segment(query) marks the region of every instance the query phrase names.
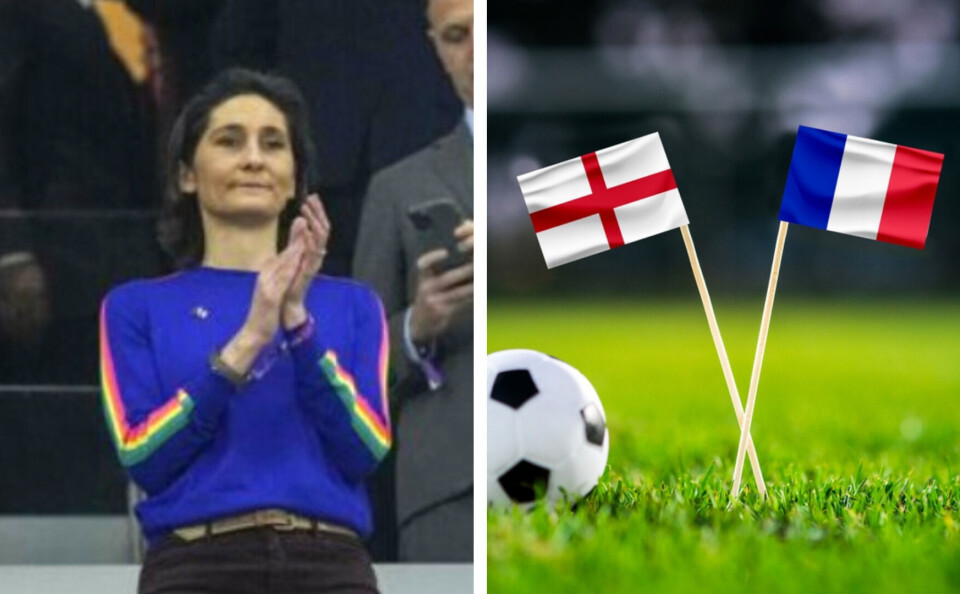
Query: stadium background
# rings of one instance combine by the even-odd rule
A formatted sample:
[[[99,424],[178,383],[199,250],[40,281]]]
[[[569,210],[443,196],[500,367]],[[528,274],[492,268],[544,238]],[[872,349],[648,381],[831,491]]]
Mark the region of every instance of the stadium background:
[[[545,351],[576,366],[592,380],[604,402],[611,442],[608,470],[594,494],[575,510],[543,506],[530,513],[488,512],[488,592],[578,591],[597,583],[612,591],[811,592],[951,592],[960,585],[956,525],[960,373],[955,363],[960,349],[958,157],[960,146],[960,6],[948,0],[624,1],[521,0],[490,5],[488,49],[488,352],[519,347]],[[743,473],[744,499],[727,505],[739,433],[679,232],[673,231],[547,271],[516,180],[518,175],[658,130],[673,170],[741,395],[745,402],[778,226],[777,216],[797,128],[802,124],[946,154],[926,246],[922,251],[791,225],[786,242],[752,431],[772,501],[758,501],[748,463]]]
[[[797,126],[801,124],[946,153],[926,250],[918,251],[792,226],[786,243],[780,289],[784,294],[857,295],[955,294],[960,287],[956,266],[960,254],[958,169],[951,164],[960,147],[960,53],[957,5],[945,0],[854,2],[839,0],[633,2],[616,0],[594,2],[520,0],[512,3],[490,3],[488,48],[489,164],[489,297],[548,295],[554,296],[591,295],[601,292],[635,295],[690,293],[690,267],[678,233],[670,233],[549,271],[545,268],[515,179],[516,175],[659,130],[691,223],[691,231],[709,287],[714,295],[762,295],[767,281],[777,227],[777,216]]]

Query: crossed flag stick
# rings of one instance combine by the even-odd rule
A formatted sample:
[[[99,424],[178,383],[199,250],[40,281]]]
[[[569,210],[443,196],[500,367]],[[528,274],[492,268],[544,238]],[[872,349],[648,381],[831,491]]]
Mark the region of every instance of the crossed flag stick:
[[[738,498],[745,455],[749,455],[759,495],[765,497],[767,493],[750,432],[760,374],[788,223],[794,223],[922,249],[925,242],[943,158],[942,154],[800,126],[780,211],[780,226],[751,377],[746,409],[742,406],[690,233],[688,219],[659,135],[655,133],[517,177],[548,269],[680,227],[741,432],[730,499]]]
[[[780,224],[764,308],[734,473],[731,498],[738,497],[745,452],[748,440],[785,239],[789,223],[793,223],[919,249],[923,249],[928,233],[934,200],[944,158],[943,154],[844,134],[799,126],[780,210]]]
[[[553,267],[679,227],[681,231],[738,422],[743,429],[744,411],[689,229],[689,223],[659,135],[655,133],[622,144],[519,176],[519,182],[548,267]],[[746,445],[758,491],[763,497],[766,489],[752,438],[745,431]]]

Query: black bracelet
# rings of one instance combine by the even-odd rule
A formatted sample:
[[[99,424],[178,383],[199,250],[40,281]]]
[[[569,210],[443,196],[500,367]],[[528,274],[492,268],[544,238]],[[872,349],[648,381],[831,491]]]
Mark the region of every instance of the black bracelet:
[[[234,385],[235,388],[239,389],[246,385],[250,379],[250,375],[239,373],[224,362],[221,357],[219,351],[215,351],[211,353],[209,360],[210,368],[213,373],[222,377]]]

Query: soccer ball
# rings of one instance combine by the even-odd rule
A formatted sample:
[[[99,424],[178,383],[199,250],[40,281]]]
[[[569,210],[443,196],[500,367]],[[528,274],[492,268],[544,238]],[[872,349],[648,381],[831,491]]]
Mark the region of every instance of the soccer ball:
[[[603,408],[596,391],[585,376],[569,364],[536,351],[517,349],[491,353],[487,359],[487,478],[488,503],[494,505],[531,505],[539,494],[544,494],[547,502],[560,501],[565,494],[578,499],[594,488],[605,467],[609,449],[609,440]]]

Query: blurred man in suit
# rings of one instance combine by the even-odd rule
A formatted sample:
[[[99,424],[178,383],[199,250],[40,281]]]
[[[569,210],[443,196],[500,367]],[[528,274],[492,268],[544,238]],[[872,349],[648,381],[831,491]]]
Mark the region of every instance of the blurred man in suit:
[[[159,251],[155,246],[149,212],[157,206],[157,193],[153,190],[151,110],[146,97],[111,46],[108,33],[94,3],[71,0],[1,0],[0,5],[0,354],[0,383],[96,383],[97,373],[97,307],[106,289],[122,280],[159,270]]]
[[[473,330],[473,261],[447,270],[443,263],[449,255],[444,250],[426,250],[407,214],[411,207],[440,199],[452,200],[467,217],[453,232],[462,250],[473,253],[473,164],[473,0],[428,0],[428,34],[457,93],[464,104],[464,115],[452,131],[427,147],[377,173],[371,181],[364,206],[354,264],[354,275],[376,287],[384,302],[390,322],[392,392],[398,413],[396,484],[401,560],[421,562],[450,561],[468,562],[472,560],[473,457],[472,368]]]

